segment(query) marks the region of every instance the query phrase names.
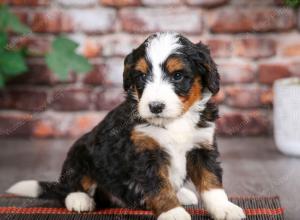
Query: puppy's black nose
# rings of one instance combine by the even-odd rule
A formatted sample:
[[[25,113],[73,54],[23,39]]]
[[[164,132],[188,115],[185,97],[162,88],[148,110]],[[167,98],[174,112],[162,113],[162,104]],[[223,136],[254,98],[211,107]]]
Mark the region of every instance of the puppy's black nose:
[[[159,114],[160,113],[164,110],[165,106],[165,104],[160,102],[155,102],[157,101],[149,103],[149,107],[151,112],[155,114]]]

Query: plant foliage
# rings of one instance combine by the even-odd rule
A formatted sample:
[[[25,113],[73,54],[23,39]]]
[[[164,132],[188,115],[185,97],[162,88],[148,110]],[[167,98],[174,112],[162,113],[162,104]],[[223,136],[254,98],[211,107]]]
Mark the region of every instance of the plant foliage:
[[[10,30],[16,33],[23,34],[28,34],[30,31],[30,29],[21,23],[17,16],[11,13],[7,5],[0,5],[0,87],[4,86],[6,80],[11,77],[15,76],[24,72],[28,69],[25,62],[24,55],[23,51],[15,48],[10,47],[8,39],[8,34]]]
[[[77,49],[79,45],[73,41],[64,37],[58,37],[53,41],[52,46],[52,48],[51,52],[46,55],[46,62],[49,68],[55,73],[63,80],[67,78],[69,73],[69,72],[73,71],[77,73],[85,73],[91,70],[91,66],[86,58],[76,53],[76,49]]]
[[[25,48],[18,49],[9,44],[9,33],[11,32],[23,35],[23,37],[31,33],[31,30],[25,25],[21,23],[18,17],[11,12],[8,6],[0,3],[0,88],[4,86],[6,81],[10,78],[23,73],[27,71],[27,66],[25,60],[26,55]],[[66,79],[68,75],[71,71],[78,73],[85,73],[91,70],[91,66],[86,58],[76,53],[76,49],[78,48],[78,44],[71,40],[65,37],[56,37],[53,42],[51,51],[46,55],[45,59],[48,66],[60,79]]]
[[[285,0],[285,2],[284,0],[285,4],[291,7],[296,8],[300,6],[300,0]]]

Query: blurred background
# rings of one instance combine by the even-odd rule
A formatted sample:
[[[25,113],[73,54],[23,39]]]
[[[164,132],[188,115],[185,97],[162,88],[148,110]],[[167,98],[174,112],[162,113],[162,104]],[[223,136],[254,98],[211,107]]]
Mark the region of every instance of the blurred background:
[[[35,137],[40,138],[77,137],[89,130],[102,119],[105,114],[123,100],[122,83],[123,57],[136,47],[151,33],[158,31],[174,31],[182,33],[195,42],[201,41],[209,45],[219,69],[222,81],[222,89],[216,99],[220,106],[222,116],[218,123],[218,134],[251,136],[272,134],[272,84],[277,79],[290,76],[300,76],[300,13],[296,8],[298,1],[256,0],[104,0],[0,0],[0,2],[8,4],[11,11],[17,15],[31,30],[25,34],[10,35],[10,43],[26,49],[27,72],[9,78],[0,93],[0,137]],[[67,77],[58,77],[45,63],[44,55],[50,52],[54,37],[63,35],[80,44],[76,52],[87,57],[93,68],[85,74],[74,74],[71,70]]]
[[[278,151],[273,137],[274,133],[273,106],[274,100],[284,101],[289,97],[295,97],[289,105],[278,101],[277,110],[287,106],[294,111],[286,110],[283,118],[279,113],[277,119],[285,129],[274,134],[284,134],[280,140],[293,140],[293,148],[300,156],[300,119],[298,111],[300,107],[300,94],[298,82],[298,92],[286,93],[275,99],[273,87],[275,81],[286,77],[300,77],[300,0],[126,0],[0,0],[0,94],[0,188],[1,192],[14,182],[23,179],[53,180],[57,178],[66,153],[75,139],[95,126],[113,108],[123,100],[122,82],[123,60],[126,54],[143,42],[149,34],[159,31],[175,31],[183,34],[194,42],[201,41],[209,46],[220,71],[222,88],[215,100],[220,106],[220,118],[217,122],[218,139],[224,168],[224,184],[230,195],[249,195],[270,196],[279,195],[286,212],[287,219],[298,219],[300,212],[298,190],[300,185],[299,158],[285,156]],[[285,120],[289,115],[294,115],[293,119]],[[292,136],[285,131],[293,131]]]

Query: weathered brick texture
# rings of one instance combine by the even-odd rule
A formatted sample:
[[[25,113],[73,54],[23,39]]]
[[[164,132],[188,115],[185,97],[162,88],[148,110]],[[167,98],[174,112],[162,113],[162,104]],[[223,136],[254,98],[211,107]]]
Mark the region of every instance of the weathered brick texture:
[[[232,7],[213,11],[210,15],[209,21],[210,31],[218,33],[228,33],[251,32],[256,32],[279,31],[287,31],[295,27],[296,22],[296,18],[294,13],[292,9],[284,8],[258,7],[249,8],[239,7]]]
[[[196,9],[190,8],[191,9],[181,8],[177,8],[173,7],[167,10],[160,8],[146,8],[133,9],[135,8],[127,9],[122,9],[121,14],[121,20],[122,26],[124,30],[133,33],[147,33],[161,31],[174,31],[178,32],[194,34],[198,34],[202,32],[202,20],[203,18],[200,9]]]
[[[7,3],[12,7],[13,11],[21,20],[32,28],[33,32],[27,35],[20,36],[12,35],[10,45],[27,46],[29,71],[11,80],[6,88],[0,91],[0,137],[16,136],[46,138],[78,136],[88,131],[100,121],[101,121],[107,112],[124,100],[124,93],[122,89],[123,58],[142,42],[149,33],[160,31],[175,31],[185,34],[195,43],[201,41],[208,45],[219,69],[222,87],[219,93],[214,99],[220,106],[221,112],[217,125],[219,134],[226,135],[264,135],[272,133],[272,122],[273,84],[275,80],[291,76],[300,76],[300,9],[294,9],[285,5],[283,0],[144,0],[0,0],[0,3]],[[78,52],[89,58],[93,66],[93,70],[84,75],[69,74],[68,80],[60,80],[46,66],[42,57],[49,51],[52,39],[59,34],[65,34],[79,43]]]

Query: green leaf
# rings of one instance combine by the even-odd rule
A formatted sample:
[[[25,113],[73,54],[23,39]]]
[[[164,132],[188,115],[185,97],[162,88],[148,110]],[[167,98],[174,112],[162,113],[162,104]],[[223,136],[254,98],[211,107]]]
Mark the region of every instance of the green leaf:
[[[12,14],[11,13],[10,18],[8,22],[8,27],[13,31],[20,34],[29,34],[31,31],[27,26],[21,23],[18,17]]]
[[[4,33],[0,32],[0,51],[4,50],[8,42],[8,38],[6,33]]]
[[[71,70],[67,61],[69,61],[63,57],[58,53],[54,51],[46,55],[45,59],[48,66],[54,73],[58,75],[61,80],[64,80],[68,78],[68,75],[70,71]]]
[[[23,34],[27,34],[30,33],[30,29],[25,25],[21,23],[18,17],[10,11],[8,6],[6,5],[0,5],[0,31],[6,31],[9,29],[17,33]]]
[[[6,5],[0,5],[0,31],[5,31],[7,29],[9,17],[10,17],[9,12],[8,6]]]
[[[4,75],[2,75],[1,71],[0,73],[0,88],[3,88],[5,86],[5,82]]]
[[[63,37],[59,36],[61,37],[57,37],[53,42],[52,46],[54,50],[68,53],[70,52],[74,52],[79,45],[75,42],[67,38]]]
[[[79,45],[77,43],[67,38],[63,37],[57,37],[52,44],[52,51],[46,55],[46,62],[48,66],[52,71],[58,75],[60,79],[64,80],[67,79],[68,75],[71,71],[73,71],[77,73],[85,73],[91,70],[91,66],[86,58],[76,53],[76,49]]]
[[[72,58],[72,65],[75,71],[77,71],[77,73],[85,73],[91,71],[91,66],[87,59],[84,57],[80,55],[74,54],[74,56]]]
[[[0,54],[1,59],[0,60],[0,73],[5,75],[8,76],[12,76],[17,75],[26,71],[27,69],[27,67],[23,57],[21,53],[20,52],[16,52],[2,51]]]
[[[285,0],[285,2],[284,0],[285,4],[291,7],[295,8],[299,7],[300,3],[300,0]]]

